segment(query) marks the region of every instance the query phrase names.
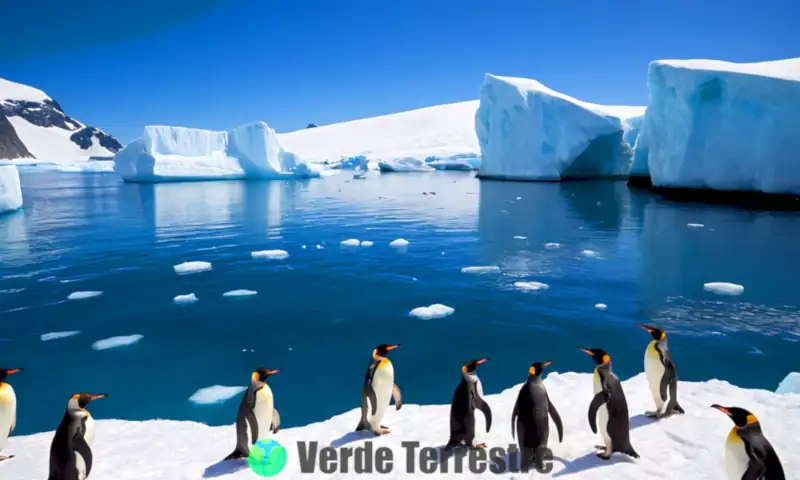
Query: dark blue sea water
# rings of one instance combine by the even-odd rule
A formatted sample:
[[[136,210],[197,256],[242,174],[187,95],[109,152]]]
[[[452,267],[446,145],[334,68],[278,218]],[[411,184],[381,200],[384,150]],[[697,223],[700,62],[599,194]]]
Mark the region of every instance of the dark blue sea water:
[[[282,369],[271,381],[285,427],[317,421],[359,406],[361,382],[373,347],[381,343],[403,343],[392,355],[406,403],[448,403],[459,377],[461,364],[472,358],[491,356],[481,372],[486,392],[495,392],[525,380],[530,362],[553,360],[553,371],[592,371],[592,361],[575,346],[606,348],[622,378],[640,373],[648,335],[632,324],[645,321],[666,326],[681,380],[724,379],[746,387],[774,389],[787,372],[800,369],[800,216],[664,201],[614,182],[581,182],[558,184],[482,182],[465,173],[389,174],[358,182],[345,175],[303,183],[220,182],[149,185],[122,184],[114,175],[24,171],[24,211],[0,219],[0,366],[26,368],[10,379],[19,397],[18,434],[55,429],[70,395],[78,391],[105,392],[110,397],[92,407],[96,417],[139,420],[163,418],[232,424],[239,398],[218,405],[195,405],[187,399],[201,386],[247,384],[251,370],[262,366]],[[412,308],[441,302],[456,309],[451,317],[425,321],[408,317]],[[96,340],[133,333],[145,336],[133,345],[98,352],[91,347]],[[746,286],[742,296],[726,297],[703,291],[704,282],[733,282]],[[186,276],[176,276],[172,265],[191,260],[212,261],[213,271]],[[251,251],[282,248],[291,254],[283,261],[253,261]],[[473,265],[498,265],[501,274],[469,275],[459,270]],[[549,283],[548,290],[522,292],[512,286],[517,280]],[[375,241],[372,248],[342,249],[338,243],[347,238]],[[80,301],[65,300],[77,290],[103,290],[102,296]],[[257,290],[255,298],[224,299],[221,293],[236,289]],[[43,343],[42,333],[79,330],[76,336]],[[182,306],[173,304],[174,295],[195,293],[200,302]],[[400,236],[411,241],[407,252],[394,249],[387,244]],[[597,302],[609,305],[605,312],[594,309]],[[546,249],[547,242],[558,242],[561,248]]]

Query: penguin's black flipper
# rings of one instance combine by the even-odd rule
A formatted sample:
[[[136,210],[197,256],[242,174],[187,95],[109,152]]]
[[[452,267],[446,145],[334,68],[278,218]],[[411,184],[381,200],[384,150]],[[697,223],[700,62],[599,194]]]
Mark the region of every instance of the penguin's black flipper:
[[[511,425],[512,439],[516,438],[515,437],[515,428],[516,418],[518,417],[519,413],[519,396],[514,406],[512,413],[511,421]]]
[[[402,406],[402,396],[401,392],[399,388],[396,384],[393,384],[392,392],[392,396],[394,400],[396,406],[396,410],[399,410]]]
[[[563,427],[561,418],[555,407],[551,401],[550,401],[549,396],[547,397],[549,412],[551,417],[557,428],[559,437],[559,443],[563,442]]]
[[[605,390],[604,390],[597,393],[591,402],[589,407],[588,414],[588,418],[589,422],[592,432],[596,434],[597,432],[596,418],[599,407],[606,403],[607,399],[607,394]]]
[[[660,384],[660,394],[662,401],[667,401],[667,393],[675,377],[675,372],[674,367],[669,360],[665,360],[665,370],[662,376]]]
[[[478,409],[483,412],[486,420],[486,428],[487,434],[490,430],[492,421],[492,414],[491,410],[489,406],[476,392],[473,397],[473,404],[474,408]]]
[[[375,392],[373,388],[370,383],[366,383],[363,388],[363,393],[367,398],[368,408],[371,403],[372,411],[373,416],[377,414],[377,400]]]
[[[88,478],[92,468],[93,462],[93,455],[91,449],[85,440],[82,434],[80,434],[75,436],[73,440],[73,445],[74,451],[80,455],[83,459],[85,466],[85,477]]]
[[[255,444],[259,437],[259,427],[258,422],[256,418],[254,410],[250,409],[246,415],[247,421],[250,427],[251,435],[250,441],[251,445]]]
[[[279,431],[280,425],[280,417],[279,413],[277,409],[273,407],[273,415],[272,422],[270,427],[273,434],[277,433]]]
[[[759,479],[768,474],[770,479],[785,480],[785,474],[783,468],[775,450],[769,442],[763,435],[760,428],[755,428],[754,424],[737,429],[738,436],[744,441],[750,461],[748,468],[741,480],[754,480]],[[756,476],[748,476],[748,474]]]

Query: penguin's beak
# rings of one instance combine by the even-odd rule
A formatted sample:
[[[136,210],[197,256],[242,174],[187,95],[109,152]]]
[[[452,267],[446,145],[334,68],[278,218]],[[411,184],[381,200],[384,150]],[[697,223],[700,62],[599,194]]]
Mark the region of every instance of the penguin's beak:
[[[710,407],[720,411],[730,417],[732,417],[732,416],[731,412],[727,409],[717,404],[714,404]]]
[[[280,369],[271,369],[266,371],[267,376],[270,376],[280,372]]]
[[[653,329],[654,328],[645,325],[639,324],[637,322],[636,326],[645,330],[652,333]]]
[[[594,353],[587,349],[581,347],[577,347],[578,349],[591,356],[595,355],[594,354]]]
[[[552,361],[548,361],[541,364],[543,365],[541,366],[546,367],[552,364]]]
[[[480,364],[484,363],[489,360],[489,357],[485,357],[487,358],[482,358],[478,360],[475,361],[476,365],[480,365]]]
[[[11,368],[13,369],[8,369],[6,370],[6,374],[14,374],[19,372],[23,370],[22,368]]]
[[[400,347],[402,345],[400,344],[393,344],[395,345],[390,345],[386,347],[387,351],[390,351]]]
[[[101,393],[102,394],[91,395],[90,397],[91,401],[97,400],[98,399],[107,397],[107,394]]]

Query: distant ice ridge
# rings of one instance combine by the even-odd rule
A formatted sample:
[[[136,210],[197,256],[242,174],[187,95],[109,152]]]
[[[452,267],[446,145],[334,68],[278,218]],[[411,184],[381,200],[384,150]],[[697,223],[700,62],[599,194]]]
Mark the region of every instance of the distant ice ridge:
[[[319,177],[322,166],[311,166],[301,161],[297,155],[282,148],[274,131],[265,122],[255,122],[227,131],[218,131],[166,126],[146,126],[142,137],[129,144],[114,156],[114,169],[125,181],[138,182],[151,182],[232,179],[274,179]]]
[[[645,107],[609,106],[590,104],[552,90],[535,80],[520,78],[503,77],[487,74],[481,88],[480,105],[476,113],[475,126],[483,159],[479,174],[482,178],[493,178],[511,180],[544,180],[555,181],[572,178],[591,178],[628,176],[633,154],[632,148]]]
[[[137,334],[125,336],[119,336],[108,338],[94,342],[92,346],[93,350],[102,350],[135,344],[143,338],[143,335]]]
[[[222,403],[232,398],[247,389],[246,387],[234,386],[227,386],[215,385],[199,389],[189,398],[189,401],[196,404],[205,405]]]
[[[780,383],[777,389],[776,388],[776,393],[783,394],[800,394],[800,373],[794,372],[790,372]]]
[[[19,174],[17,167],[13,165],[2,165],[0,168],[0,214],[17,210],[22,207],[23,202]]]
[[[800,139],[796,121],[800,106],[800,58],[747,64],[707,60],[664,60],[651,62],[648,73],[649,103],[636,148],[633,170],[639,175],[651,177],[653,185],[663,187],[698,188],[800,194],[800,169],[796,154],[800,149]]]

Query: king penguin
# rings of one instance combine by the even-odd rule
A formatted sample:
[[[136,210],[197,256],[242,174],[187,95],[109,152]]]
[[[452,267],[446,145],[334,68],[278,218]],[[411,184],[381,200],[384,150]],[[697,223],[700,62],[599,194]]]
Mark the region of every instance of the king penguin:
[[[81,393],[73,395],[70,399],[65,413],[52,441],[50,452],[50,470],[48,480],[84,480],[88,478],[91,472],[93,464],[93,455],[91,447],[94,437],[94,420],[86,408],[90,402],[108,396],[104,394],[98,394]]]
[[[785,480],[784,470],[778,457],[772,446],[762,433],[760,422],[753,414],[741,408],[735,407],[725,407],[715,404],[710,406],[729,416],[735,424],[727,438],[725,452],[725,467],[729,480]]]
[[[17,416],[17,401],[14,389],[5,381],[9,374],[17,373],[23,369],[18,368],[8,369],[0,368],[0,453],[2,451],[15,428]],[[0,455],[0,462],[14,457],[12,456],[4,456]]]
[[[645,414],[652,418],[660,418],[677,413],[683,414],[685,410],[678,404],[677,393],[678,382],[676,368],[667,344],[667,335],[663,330],[651,326],[635,324],[639,327],[649,332],[653,339],[646,348],[644,358],[644,367],[646,376],[655,405],[655,410]]]
[[[374,349],[365,377],[361,398],[361,419],[355,431],[368,430],[379,436],[390,433],[388,427],[380,424],[392,397],[393,397],[398,411],[402,405],[402,399],[400,389],[394,382],[394,371],[392,363],[386,356],[389,351],[398,348],[401,344],[382,344]]]
[[[235,449],[225,460],[239,459],[248,457],[250,450],[250,446],[261,440],[267,438],[270,432],[277,433],[280,426],[280,416],[274,405],[274,396],[270,387],[266,382],[268,377],[280,371],[276,369],[259,368],[252,373],[250,383],[240,404],[236,421],[237,442]]]
[[[548,445],[549,435],[549,427],[548,412],[556,427],[558,432],[559,443],[563,441],[563,428],[562,421],[555,407],[549,398],[541,377],[544,367],[549,366],[553,361],[548,361],[543,363],[537,362],[532,364],[529,368],[527,381],[520,390],[513,410],[511,419],[512,439],[515,438],[515,427],[519,440],[519,444],[522,455],[522,468],[524,472],[535,462],[537,469],[542,470],[544,458],[543,454]]]
[[[492,413],[490,408],[483,398],[483,391],[481,382],[477,375],[477,366],[489,360],[487,357],[477,360],[472,360],[463,365],[461,381],[455,390],[450,409],[450,438],[447,444],[446,449],[461,445],[465,445],[472,448],[486,448],[485,444],[474,445],[475,431],[475,409],[480,410],[485,417],[487,434],[490,430],[492,419]]]
[[[582,351],[592,356],[597,364],[593,377],[594,397],[590,404],[588,414],[589,423],[593,433],[597,433],[598,427],[606,445],[596,447],[604,449],[604,453],[598,453],[597,456],[607,461],[614,452],[624,453],[634,458],[640,458],[629,442],[629,416],[627,402],[620,382],[617,376],[612,372],[610,355],[600,349],[588,349],[577,347]]]

